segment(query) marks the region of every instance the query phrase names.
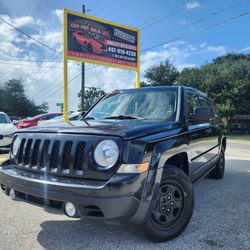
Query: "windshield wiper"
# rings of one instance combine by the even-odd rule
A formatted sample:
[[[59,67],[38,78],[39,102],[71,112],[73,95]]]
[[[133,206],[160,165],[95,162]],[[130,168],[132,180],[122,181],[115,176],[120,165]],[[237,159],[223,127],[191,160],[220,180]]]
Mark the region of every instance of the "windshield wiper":
[[[86,126],[90,126],[90,124],[86,121],[90,120],[94,120],[96,118],[92,117],[83,117],[79,120],[82,121],[86,124],[88,125]]]
[[[79,120],[94,120],[96,118],[92,117],[83,117]]]
[[[134,116],[126,115],[118,115],[116,116],[111,116],[103,118],[105,119],[117,119],[122,120],[125,119],[123,120],[128,119],[141,119],[143,118]]]

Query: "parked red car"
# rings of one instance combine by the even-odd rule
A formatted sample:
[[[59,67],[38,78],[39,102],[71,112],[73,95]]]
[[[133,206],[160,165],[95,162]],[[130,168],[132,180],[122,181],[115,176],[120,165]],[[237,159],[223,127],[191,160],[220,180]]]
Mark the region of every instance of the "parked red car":
[[[63,115],[63,113],[47,113],[45,114],[37,115],[37,116],[22,120],[17,124],[17,127],[20,129],[28,128],[30,127],[37,126],[39,121],[46,120],[48,120],[56,117],[59,116]]]
[[[80,31],[76,31],[78,32],[74,32],[72,36],[75,42],[76,42],[84,48],[90,53],[94,53],[101,54],[107,50],[107,47],[106,47],[104,42],[100,41],[101,38],[96,34],[88,33]]]

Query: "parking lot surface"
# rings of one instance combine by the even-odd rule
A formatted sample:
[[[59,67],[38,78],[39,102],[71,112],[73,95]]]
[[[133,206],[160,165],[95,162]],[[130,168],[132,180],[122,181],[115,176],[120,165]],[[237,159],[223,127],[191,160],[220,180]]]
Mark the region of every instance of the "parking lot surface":
[[[81,219],[69,219],[64,215],[52,213],[45,213],[43,208],[27,204],[23,202],[14,202],[8,197],[0,192],[0,249],[250,249],[250,147],[250,141],[240,141],[230,140],[228,143],[225,177],[221,180],[214,180],[207,177],[199,183],[195,185],[195,196],[196,202],[193,216],[189,225],[182,235],[172,241],[159,244],[152,243],[145,239],[141,233],[136,227],[128,225],[120,226],[116,226],[106,225],[100,221]]]

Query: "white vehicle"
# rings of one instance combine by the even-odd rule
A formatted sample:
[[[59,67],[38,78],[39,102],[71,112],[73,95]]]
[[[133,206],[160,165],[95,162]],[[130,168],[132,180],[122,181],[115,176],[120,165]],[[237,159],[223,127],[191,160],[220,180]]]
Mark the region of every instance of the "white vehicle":
[[[0,149],[4,149],[9,148],[12,141],[13,133],[16,132],[17,128],[13,124],[10,119],[5,113],[1,112],[0,113]]]

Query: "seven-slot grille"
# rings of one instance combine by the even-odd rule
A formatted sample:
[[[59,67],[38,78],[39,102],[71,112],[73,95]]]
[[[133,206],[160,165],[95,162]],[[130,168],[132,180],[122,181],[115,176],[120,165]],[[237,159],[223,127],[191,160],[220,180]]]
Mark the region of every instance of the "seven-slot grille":
[[[16,157],[16,162],[19,167],[42,173],[53,174],[65,176],[70,176],[83,177],[84,155],[85,155],[86,143],[85,141],[70,140],[61,140],[54,137],[53,139],[49,138],[40,139],[40,138],[29,138],[21,138],[21,142],[20,144],[18,153]]]

